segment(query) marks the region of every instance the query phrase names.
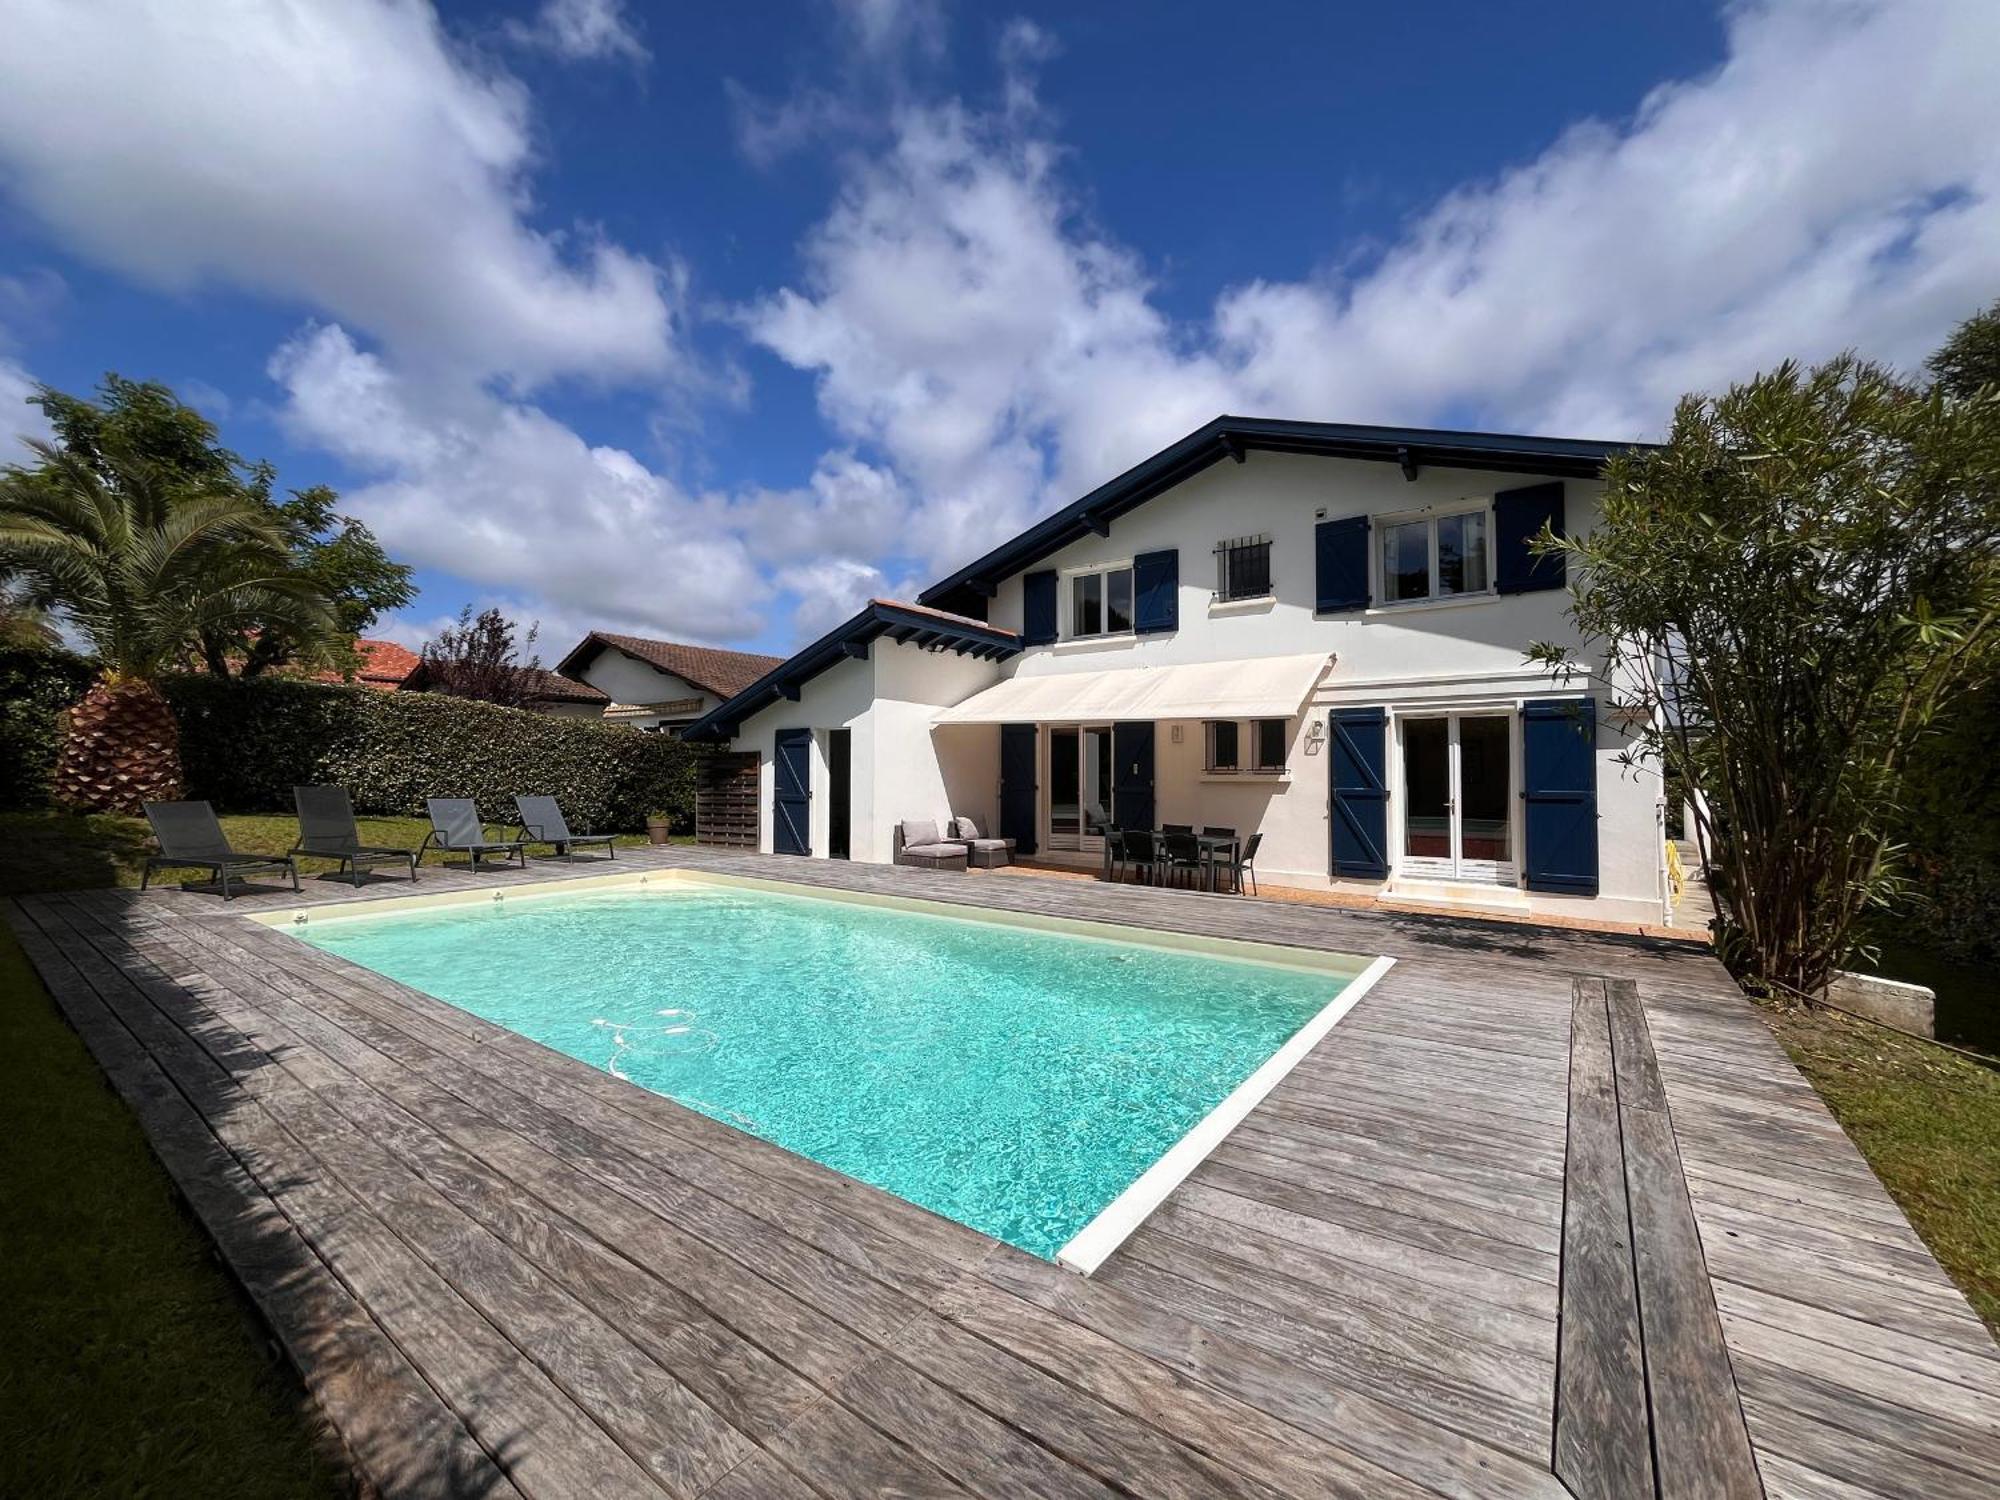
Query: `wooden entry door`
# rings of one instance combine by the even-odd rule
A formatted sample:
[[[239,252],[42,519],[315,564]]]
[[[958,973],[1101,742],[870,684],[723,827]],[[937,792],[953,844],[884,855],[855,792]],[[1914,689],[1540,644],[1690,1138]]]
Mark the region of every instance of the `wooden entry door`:
[[[807,728],[777,730],[774,741],[773,813],[773,849],[775,853],[806,856],[811,854],[810,797],[812,730]]]

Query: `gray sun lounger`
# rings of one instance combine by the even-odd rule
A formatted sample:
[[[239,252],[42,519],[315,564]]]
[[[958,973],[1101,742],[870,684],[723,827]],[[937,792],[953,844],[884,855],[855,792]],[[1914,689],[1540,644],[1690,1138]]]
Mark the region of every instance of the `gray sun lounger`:
[[[515,802],[519,823],[518,833],[526,842],[553,846],[558,856],[567,856],[573,847],[588,845],[603,845],[607,857],[615,857],[614,836],[602,834],[578,834],[571,830],[556,799],[551,796],[516,796]]]
[[[425,836],[418,857],[435,842],[440,851],[469,854],[474,872],[480,868],[482,856],[496,854],[511,856],[524,868],[526,863],[525,840],[490,840],[485,837],[483,822],[472,799],[429,798],[425,801],[433,830]]]
[[[239,879],[252,872],[284,871],[290,876],[293,891],[300,890],[296,863],[290,855],[276,857],[244,853],[231,848],[211,805],[207,801],[145,802],[144,812],[162,852],[147,858],[142,873],[141,890],[148,887],[155,868],[193,867],[211,869],[225,901],[231,899],[231,876]]]
[[[406,863],[410,881],[417,880],[418,850],[362,844],[348,792],[341,786],[295,786],[293,793],[301,832],[291,854],[339,860],[335,875],[347,874],[358,888],[369,865]]]

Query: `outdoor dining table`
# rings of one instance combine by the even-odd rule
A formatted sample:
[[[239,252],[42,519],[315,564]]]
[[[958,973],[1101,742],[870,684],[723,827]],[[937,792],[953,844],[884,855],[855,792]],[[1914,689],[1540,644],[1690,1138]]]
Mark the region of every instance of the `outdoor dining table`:
[[[1235,851],[1241,841],[1234,835],[1215,835],[1201,833],[1189,835],[1199,846],[1205,887],[1210,890],[1216,889],[1217,856],[1225,856],[1233,866]],[[1104,841],[1104,880],[1110,881],[1112,868],[1112,841],[1108,836]],[[1150,831],[1156,844],[1167,836],[1163,830],[1155,829]]]

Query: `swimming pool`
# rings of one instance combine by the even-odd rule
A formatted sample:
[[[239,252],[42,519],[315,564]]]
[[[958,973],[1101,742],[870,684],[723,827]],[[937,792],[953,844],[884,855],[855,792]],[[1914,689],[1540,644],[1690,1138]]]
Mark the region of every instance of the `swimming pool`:
[[[646,883],[511,889],[504,900],[368,903],[277,919],[301,939],[683,1104],[1024,1249],[1089,1270],[1151,1205],[1130,1200],[1136,1181],[1160,1178],[1174,1153],[1197,1158],[1233,1120],[1210,1119],[1247,1084],[1283,1070],[1351,1005],[1367,960],[1246,944],[1216,944],[1088,923],[962,915],[935,904],[832,899],[796,887],[654,876]]]

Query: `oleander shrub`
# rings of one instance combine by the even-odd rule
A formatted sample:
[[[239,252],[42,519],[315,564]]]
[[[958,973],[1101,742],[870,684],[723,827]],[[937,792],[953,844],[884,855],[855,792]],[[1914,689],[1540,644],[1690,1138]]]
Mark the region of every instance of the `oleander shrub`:
[[[637,832],[651,810],[665,810],[680,827],[692,827],[697,747],[666,736],[433,693],[385,693],[366,688],[261,678],[246,681],[187,676],[162,684],[179,720],[188,792],[226,811],[291,811],[294,784],[336,783],[347,787],[358,812],[391,815],[421,814],[426,796],[473,797],[490,820],[511,818],[513,796],[522,793],[553,793],[579,830]]]
[[[59,744],[60,713],[80,698],[96,673],[92,660],[66,651],[41,648],[0,649],[0,810],[23,810],[47,806],[51,776]]]

